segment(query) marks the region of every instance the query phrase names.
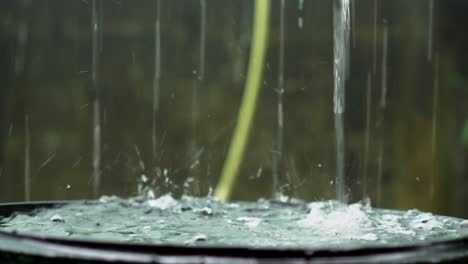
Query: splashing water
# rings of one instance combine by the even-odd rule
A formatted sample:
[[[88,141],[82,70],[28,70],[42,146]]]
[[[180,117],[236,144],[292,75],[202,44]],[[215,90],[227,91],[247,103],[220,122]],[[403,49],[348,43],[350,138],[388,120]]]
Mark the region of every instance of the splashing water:
[[[115,197],[104,197],[94,202],[75,202],[57,208],[37,210],[32,213],[18,213],[0,220],[0,230],[10,232],[58,237],[151,243],[160,244],[231,245],[236,246],[298,248],[345,248],[375,246],[397,246],[414,244],[419,242],[444,241],[468,235],[468,221],[460,219],[439,216],[415,210],[401,211],[375,209],[363,204],[346,205],[337,201],[328,201],[308,203],[297,201],[290,203],[263,200],[256,202],[222,203],[209,198],[184,197],[177,201],[168,194],[156,199],[147,200],[140,198],[123,199]]]
[[[346,203],[347,199],[344,167],[345,157],[344,121],[345,103],[345,88],[349,65],[349,46],[350,24],[350,4],[349,0],[335,0],[334,3],[334,99],[333,97],[334,105],[336,152],[336,194],[339,201]]]

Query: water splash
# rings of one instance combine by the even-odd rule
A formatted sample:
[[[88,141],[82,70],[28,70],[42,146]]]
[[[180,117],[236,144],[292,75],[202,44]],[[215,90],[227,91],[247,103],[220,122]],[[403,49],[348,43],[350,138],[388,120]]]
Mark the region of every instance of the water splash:
[[[91,73],[92,89],[94,93],[93,104],[93,160],[92,164],[93,170],[93,191],[95,198],[99,195],[101,180],[101,121],[100,91],[98,81],[99,74],[98,70],[99,60],[99,48],[100,30],[99,17],[97,3],[98,0],[93,0],[92,3],[91,25],[92,29],[92,58]]]
[[[274,144],[273,159],[273,166],[272,170],[273,178],[273,192],[274,196],[278,191],[278,187],[280,174],[280,165],[282,161],[283,155],[283,145],[284,123],[283,95],[285,90],[284,81],[284,73],[285,39],[285,0],[281,0],[280,5],[280,18],[279,41],[278,57],[279,61],[278,64],[277,97],[277,120],[276,135]]]
[[[156,244],[185,244],[189,241],[215,246],[226,245],[263,248],[324,248],[333,249],[412,245],[434,241],[444,241],[459,238],[468,235],[468,226],[466,220],[434,215],[416,210],[400,211],[376,209],[364,204],[345,205],[336,201],[315,202],[307,204],[301,201],[290,203],[282,203],[277,201],[241,202],[233,204],[223,203],[207,198],[197,198],[185,196],[178,200],[173,199],[169,194],[156,199],[146,200],[139,197],[124,199],[116,197],[102,197],[99,201],[75,202],[56,208],[38,210],[33,213],[16,214],[12,217],[0,219],[0,227],[2,231],[70,238],[75,239],[93,239],[112,241],[140,242]]]
[[[345,177],[344,167],[345,157],[344,120],[345,104],[345,88],[349,64],[349,46],[350,24],[350,0],[335,0],[334,3],[334,99],[333,97],[334,105],[336,157],[336,194],[339,201],[346,203],[347,199]]]

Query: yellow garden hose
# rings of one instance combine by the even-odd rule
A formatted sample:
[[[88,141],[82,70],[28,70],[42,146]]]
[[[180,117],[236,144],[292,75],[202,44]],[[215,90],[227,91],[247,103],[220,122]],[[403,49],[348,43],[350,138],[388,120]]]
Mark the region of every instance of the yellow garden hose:
[[[249,61],[247,77],[242,101],[239,112],[237,124],[233,136],[226,160],[224,164],[220,180],[215,191],[215,195],[220,201],[224,202],[230,199],[235,185],[240,166],[243,160],[246,145],[247,145],[259,95],[262,84],[266,53],[268,41],[270,6],[270,0],[256,0],[255,3],[253,32],[252,35],[252,46]]]

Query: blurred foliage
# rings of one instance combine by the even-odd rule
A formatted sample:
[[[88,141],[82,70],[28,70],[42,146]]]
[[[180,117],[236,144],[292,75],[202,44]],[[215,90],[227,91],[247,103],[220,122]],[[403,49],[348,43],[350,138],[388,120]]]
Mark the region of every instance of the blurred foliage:
[[[465,120],[465,125],[463,131],[463,142],[466,143],[464,144],[468,146],[468,119],[466,122]]]

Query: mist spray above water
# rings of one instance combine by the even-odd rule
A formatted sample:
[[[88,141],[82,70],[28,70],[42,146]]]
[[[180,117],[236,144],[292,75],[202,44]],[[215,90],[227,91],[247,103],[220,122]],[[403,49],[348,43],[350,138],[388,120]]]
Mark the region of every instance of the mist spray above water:
[[[348,78],[349,58],[350,15],[350,0],[335,0],[334,3],[334,85],[334,98],[333,96],[334,108],[335,138],[336,152],[336,177],[335,181],[336,187],[336,199],[346,204],[347,200],[344,163],[345,161],[345,150],[344,127],[345,97],[346,79]]]

